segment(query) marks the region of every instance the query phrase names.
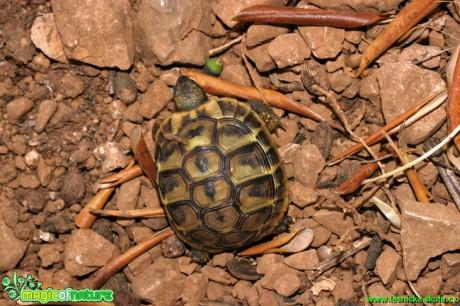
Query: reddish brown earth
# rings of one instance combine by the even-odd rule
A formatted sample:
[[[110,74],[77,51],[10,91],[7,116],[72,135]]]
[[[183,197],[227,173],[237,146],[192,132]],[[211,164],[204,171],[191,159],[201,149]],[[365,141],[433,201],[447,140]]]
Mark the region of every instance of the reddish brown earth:
[[[268,76],[276,77],[281,84],[299,82],[304,62],[317,61],[327,74],[327,83],[357,135],[365,137],[422,99],[446,87],[446,65],[460,37],[459,6],[444,2],[438,10],[422,21],[426,28],[412,38],[394,46],[375,61],[361,78],[353,78],[363,51],[386,25],[379,25],[353,30],[306,26],[250,24],[236,26],[231,18],[244,7],[255,4],[287,5],[285,0],[241,0],[115,1],[109,5],[102,1],[43,0],[15,1],[0,0],[0,278],[16,270],[34,274],[37,279],[65,287],[82,288],[87,285],[86,279],[109,260],[168,225],[165,218],[125,220],[99,218],[91,229],[77,229],[74,224],[75,217],[96,193],[99,180],[125,167],[133,157],[128,136],[135,125],[141,126],[147,136],[147,144],[152,147],[151,131],[154,123],[174,112],[172,89],[181,68],[202,70],[210,51],[244,34],[244,39],[219,53],[224,64],[223,79],[242,85],[274,86]],[[330,159],[354,144],[348,136],[307,118],[275,109],[285,127],[273,135],[286,167],[291,204],[288,213],[296,222],[304,221],[314,233],[310,246],[293,254],[265,254],[243,260],[235,253],[216,254],[204,265],[191,262],[189,248],[173,236],[136,259],[103,286],[122,294],[124,305],[132,305],[136,299],[143,305],[363,305],[367,296],[460,295],[460,214],[433,164],[429,161],[419,169],[422,180],[432,194],[433,204],[416,203],[414,193],[404,176],[394,180],[376,194],[382,200],[395,203],[402,220],[402,229],[396,229],[370,201],[353,213],[342,208],[360,199],[368,189],[361,189],[349,196],[338,197],[332,191],[369,159],[367,152],[333,165],[326,164]],[[152,208],[160,205],[156,191],[145,176],[123,184],[109,200],[106,209]],[[446,135],[446,113],[444,105],[406,129],[406,143],[419,155],[426,140],[433,137],[441,139]],[[377,12],[392,9],[406,2],[397,0],[359,1],[303,1],[288,1],[300,7]],[[321,274],[315,270],[315,265],[364,237],[374,238],[372,244]],[[286,95],[328,120],[339,122],[331,107],[301,88]],[[383,161],[388,171],[400,163],[393,157]],[[14,305],[4,292],[0,304]]]

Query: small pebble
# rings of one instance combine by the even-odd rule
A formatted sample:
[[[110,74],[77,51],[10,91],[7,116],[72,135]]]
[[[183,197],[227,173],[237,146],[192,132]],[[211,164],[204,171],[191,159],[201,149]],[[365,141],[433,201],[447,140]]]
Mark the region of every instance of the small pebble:
[[[57,103],[53,100],[45,100],[40,103],[36,120],[36,124],[34,130],[38,133],[40,133],[44,131],[48,122],[55,113],[57,109]]]
[[[22,117],[26,114],[33,108],[34,104],[31,100],[25,97],[20,97],[15,99],[8,103],[6,108],[8,121],[12,124],[14,124]]]
[[[76,171],[70,171],[63,180],[63,184],[61,190],[61,197],[65,201],[67,206],[80,202],[83,198],[85,194],[86,190],[86,181],[82,174]]]

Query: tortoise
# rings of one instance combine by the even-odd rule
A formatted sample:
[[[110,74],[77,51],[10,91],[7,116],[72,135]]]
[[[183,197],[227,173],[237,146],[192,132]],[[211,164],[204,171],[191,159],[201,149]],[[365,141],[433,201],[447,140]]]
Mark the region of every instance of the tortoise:
[[[181,240],[195,249],[213,253],[238,249],[261,239],[270,234],[282,223],[288,206],[288,200],[285,169],[271,134],[279,125],[279,119],[266,104],[260,101],[251,101],[244,103],[232,98],[208,99],[203,90],[192,79],[182,75],[178,80],[175,89],[176,112],[164,119],[154,127],[153,133],[156,146],[155,157],[157,169],[155,180],[160,198],[170,225]]]

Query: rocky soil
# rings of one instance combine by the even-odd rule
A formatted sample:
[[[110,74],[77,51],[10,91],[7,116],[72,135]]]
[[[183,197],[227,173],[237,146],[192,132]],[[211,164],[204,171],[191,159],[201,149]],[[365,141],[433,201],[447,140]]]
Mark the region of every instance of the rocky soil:
[[[460,38],[459,7],[447,2],[422,22],[424,26],[414,37],[397,44],[377,59],[361,78],[353,77],[365,48],[384,28],[385,24],[350,30],[329,27],[255,24],[238,24],[230,19],[242,9],[253,4],[294,5],[299,7],[376,12],[394,9],[406,2],[398,0],[358,1],[217,0],[137,1],[46,0],[0,1],[0,278],[16,270],[34,274],[37,279],[65,287],[84,288],[91,273],[111,259],[168,225],[165,218],[139,218],[132,220],[99,217],[91,229],[78,229],[74,224],[75,217],[96,193],[99,180],[127,166],[133,156],[128,136],[135,125],[142,126],[149,146],[153,147],[151,132],[154,123],[175,111],[172,90],[181,68],[202,70],[210,51],[245,35],[218,53],[223,63],[221,78],[241,85],[271,87],[299,82],[304,62],[318,62],[327,74],[328,85],[356,134],[365,137],[426,97],[446,88],[446,65]],[[401,176],[382,187],[376,196],[395,205],[402,220],[402,230],[393,226],[373,203],[368,201],[355,212],[344,210],[345,203],[354,204],[368,189],[360,189],[351,195],[339,197],[332,191],[370,159],[366,152],[331,166],[329,160],[354,144],[347,135],[310,119],[275,108],[285,128],[273,135],[286,166],[291,204],[288,213],[295,221],[304,220],[315,234],[308,248],[293,254],[266,254],[243,259],[235,253],[214,254],[206,265],[191,262],[190,249],[173,236],[136,259],[103,286],[120,293],[125,305],[145,304],[160,305],[363,305],[367,296],[460,296],[460,215],[433,162],[425,162],[418,168],[421,179],[431,193],[432,204],[418,203],[406,178]],[[156,191],[146,177],[139,177],[120,186],[106,205],[107,209],[153,208],[160,205]],[[405,138],[414,158],[422,151],[424,142],[431,138],[443,139],[446,134],[446,109],[442,106],[405,130]],[[340,123],[331,107],[300,87],[286,95],[330,121]],[[350,248],[351,242],[372,237],[372,244],[321,274],[314,267],[329,256]],[[393,157],[382,161],[387,171],[400,163]],[[14,305],[4,292],[0,305]],[[378,152],[381,144],[372,147]]]

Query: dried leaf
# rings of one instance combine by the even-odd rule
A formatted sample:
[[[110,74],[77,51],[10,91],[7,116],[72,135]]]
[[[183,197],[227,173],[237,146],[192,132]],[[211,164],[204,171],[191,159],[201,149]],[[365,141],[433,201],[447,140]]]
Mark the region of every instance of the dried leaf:
[[[274,6],[268,5],[256,5],[244,9],[233,19],[242,22],[254,22],[280,24],[292,24],[318,26],[328,26],[340,28],[357,28],[373,24],[388,17],[389,16],[384,14],[362,13],[347,11],[322,10],[291,7]]]
[[[309,118],[316,121],[325,121],[322,117],[303,106],[295,102],[279,92],[267,89],[262,89],[260,92],[257,88],[239,85],[198,72],[190,70],[183,70],[181,73],[191,78],[208,93],[221,96],[227,96],[239,98],[247,100],[265,100],[269,105],[289,111]],[[262,94],[265,99],[262,99],[261,94]]]
[[[388,25],[382,32],[368,47],[363,54],[356,76],[361,75],[370,63],[373,61],[384,52],[395,42],[414,26],[423,18],[435,9],[441,2],[430,0],[413,0],[402,9],[398,14]]]
[[[335,193],[342,194],[347,194],[351,193],[355,191],[361,187],[362,181],[370,177],[379,167],[377,162],[372,162],[365,165],[357,171],[354,175],[349,178],[334,190]],[[394,150],[390,147],[385,150],[379,153],[378,156],[380,158],[390,154],[394,153]]]
[[[458,55],[460,48],[458,46],[453,55],[451,60],[448,65],[448,70],[447,75],[449,88],[448,90],[449,94],[449,98],[447,106],[448,122],[449,131],[451,131],[460,124],[460,64],[458,60]],[[455,145],[459,151],[460,149],[460,136],[457,136],[454,140]]]

